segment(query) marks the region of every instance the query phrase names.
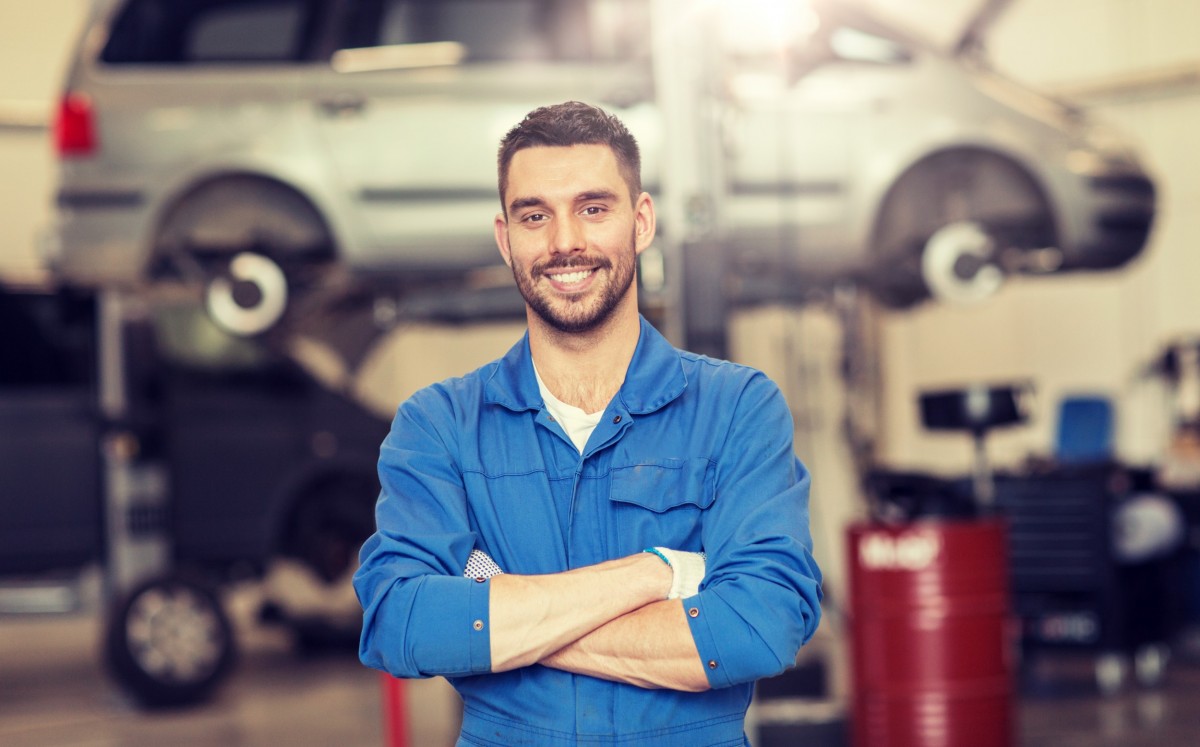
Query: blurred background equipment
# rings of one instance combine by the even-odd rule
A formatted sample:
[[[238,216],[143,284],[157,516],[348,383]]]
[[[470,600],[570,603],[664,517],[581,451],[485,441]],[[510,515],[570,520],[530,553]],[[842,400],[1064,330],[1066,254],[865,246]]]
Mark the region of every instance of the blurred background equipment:
[[[970,434],[974,445],[974,467],[966,499],[941,503],[942,494],[957,491],[930,489],[937,483],[900,480],[917,489],[905,497],[912,501],[903,515],[876,507],[874,521],[849,526],[846,549],[850,557],[850,619],[853,672],[854,745],[986,744],[1001,747],[1014,744],[1012,607],[1009,572],[1010,541],[1008,524],[996,513],[996,486],[985,448],[989,431],[1025,420],[1020,386],[976,386],[920,394],[921,419],[926,428]]]
[[[360,544],[373,528],[373,505],[379,489],[373,464],[388,421],[322,384],[296,363],[249,340],[233,337],[214,326],[197,303],[103,291],[99,295],[7,289],[0,296],[1,325],[8,331],[0,395],[4,420],[0,442],[0,496],[6,517],[0,576],[23,576],[23,597],[3,596],[9,612],[65,612],[84,605],[79,583],[88,567],[104,566],[110,603],[106,658],[118,681],[146,705],[175,705],[204,698],[229,670],[234,654],[233,631],[215,591],[220,584],[247,578],[265,578],[265,615],[290,624],[302,645],[356,641],[361,612],[347,585]]]
[[[1026,386],[978,387],[921,394],[922,419],[927,428],[970,432],[975,440],[976,466],[970,479],[876,470],[867,481],[876,495],[875,515],[885,526],[916,528],[948,521],[961,523],[978,514],[999,518],[1012,614],[1019,623],[1019,636],[1005,646],[1019,646],[1022,681],[1036,690],[1048,684],[1039,678],[1037,658],[1049,650],[1091,653],[1096,686],[1111,695],[1122,687],[1130,662],[1140,683],[1153,686],[1161,680],[1169,649],[1181,621],[1179,595],[1171,590],[1182,579],[1185,520],[1178,503],[1182,496],[1167,494],[1151,471],[1119,462],[1113,450],[1114,415],[1108,399],[1090,394],[1069,396],[1061,403],[1055,454],[1050,459],[1031,459],[1020,468],[994,475],[986,465],[985,431],[996,425],[1010,426],[1026,418],[1020,401],[1031,396]]]
[[[853,663],[853,744],[865,747],[896,745],[971,744],[1004,747],[1014,744],[1013,676],[1009,628],[1009,607],[1005,529],[995,518],[984,521],[926,521],[904,525],[860,524],[849,527],[851,644]]]
[[[987,453],[986,438],[990,430],[1015,425],[1027,420],[1026,410],[1021,401],[1026,392],[1020,386],[975,386],[962,390],[925,392],[920,395],[921,420],[926,429],[965,432],[971,435],[974,452],[972,498],[978,509],[990,511],[995,499],[995,486]]]

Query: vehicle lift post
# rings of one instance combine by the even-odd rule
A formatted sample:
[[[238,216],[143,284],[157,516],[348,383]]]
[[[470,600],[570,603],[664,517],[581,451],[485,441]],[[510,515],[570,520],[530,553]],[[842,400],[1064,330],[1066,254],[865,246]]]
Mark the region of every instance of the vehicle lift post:
[[[655,90],[662,114],[663,144],[661,222],[667,280],[666,331],[675,344],[698,353],[727,359],[729,300],[725,286],[726,262],[722,236],[721,210],[725,198],[724,175],[725,156],[721,143],[719,86],[721,73],[720,47],[716,38],[718,31],[712,8],[695,0],[653,0],[652,9]]]
[[[145,579],[169,572],[171,561],[167,471],[161,460],[146,457],[144,423],[139,424],[136,402],[138,382],[130,372],[147,361],[133,361],[134,352],[130,338],[133,325],[146,322],[146,302],[121,289],[101,290],[97,300],[98,390],[100,410],[104,424],[101,440],[106,551],[105,576],[105,597],[117,599]]]

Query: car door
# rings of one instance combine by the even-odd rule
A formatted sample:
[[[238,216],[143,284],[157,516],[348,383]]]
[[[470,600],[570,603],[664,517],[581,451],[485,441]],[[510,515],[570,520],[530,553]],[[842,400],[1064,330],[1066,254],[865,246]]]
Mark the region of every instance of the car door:
[[[638,136],[652,129],[656,119],[650,103],[650,67],[644,52],[643,25],[628,20],[648,11],[644,0],[363,0],[355,5],[345,25],[347,30],[327,68],[311,77],[309,93],[322,136],[361,239],[359,246],[345,247],[351,265],[416,270],[454,270],[498,263],[490,226],[498,209],[496,151],[501,137],[534,107],[575,98],[603,105],[625,119]]]

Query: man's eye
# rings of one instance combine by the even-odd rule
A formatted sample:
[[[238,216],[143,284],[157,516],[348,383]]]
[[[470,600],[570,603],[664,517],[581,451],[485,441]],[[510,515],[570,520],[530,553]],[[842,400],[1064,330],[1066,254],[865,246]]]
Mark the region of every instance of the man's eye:
[[[602,206],[586,206],[583,211],[585,215],[592,215],[590,216],[598,215],[606,211]]]
[[[522,221],[529,223],[534,223],[546,221],[547,217],[545,214],[537,213],[533,213],[535,214],[530,214],[524,217]]]

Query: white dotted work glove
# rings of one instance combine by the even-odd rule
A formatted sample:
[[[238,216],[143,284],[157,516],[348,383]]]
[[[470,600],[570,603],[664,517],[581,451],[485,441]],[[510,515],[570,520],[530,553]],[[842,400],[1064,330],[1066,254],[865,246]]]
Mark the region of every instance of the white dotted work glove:
[[[672,570],[672,584],[667,599],[674,599],[692,596],[698,593],[700,584],[704,579],[706,568],[706,554],[702,552],[693,552],[683,551],[662,547],[655,547],[644,550],[660,557]]]

